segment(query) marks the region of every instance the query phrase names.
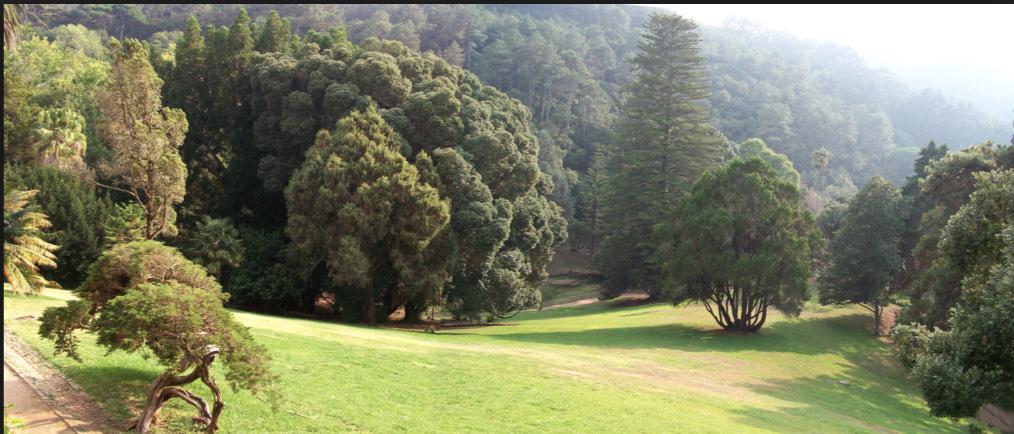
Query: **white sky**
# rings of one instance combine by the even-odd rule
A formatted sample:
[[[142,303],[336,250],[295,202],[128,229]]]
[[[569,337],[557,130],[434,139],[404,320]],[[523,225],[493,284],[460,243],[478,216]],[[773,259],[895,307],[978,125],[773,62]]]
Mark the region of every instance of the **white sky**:
[[[991,83],[1006,83],[1008,89],[992,89],[993,95],[981,95],[987,97],[1011,96],[1009,106],[1014,106],[1014,5],[642,5],[666,8],[708,26],[720,26],[726,17],[744,18],[770,29],[781,31],[806,39],[833,41],[854,48],[873,68],[887,67],[917,87],[934,85],[935,77],[926,76],[929,70],[945,75],[967,77],[969,86],[975,87],[975,80],[980,77]]]

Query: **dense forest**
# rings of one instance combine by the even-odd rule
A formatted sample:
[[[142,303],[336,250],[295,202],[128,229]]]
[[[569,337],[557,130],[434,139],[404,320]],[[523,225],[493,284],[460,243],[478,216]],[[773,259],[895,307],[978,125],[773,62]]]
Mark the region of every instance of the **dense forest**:
[[[815,289],[822,304],[859,304],[872,312],[877,336],[889,306],[901,309],[893,335],[900,358],[916,377],[935,416],[970,416],[987,401],[1008,405],[1014,372],[1010,350],[1014,256],[1014,142],[1008,121],[996,121],[934,90],[913,90],[884,70],[874,70],[847,47],[807,42],[740,23],[702,29],[689,19],[628,6],[301,5],[97,5],[19,6],[22,23],[5,21],[4,84],[5,290],[28,294],[54,285],[77,289],[80,298],[44,313],[40,333],[67,355],[78,359],[76,330],[89,329],[109,348],[137,351],[145,343],[168,369],[153,387],[147,408],[130,428],[145,432],[166,399],[198,400],[175,386],[201,379],[216,393],[213,414],[204,403],[201,419],[214,432],[222,402],[207,370],[220,351],[229,370],[228,380],[255,393],[270,388],[269,357],[223,307],[369,323],[447,318],[474,323],[500,320],[543,305],[541,288],[555,254],[565,248],[590,254],[603,301],[637,290],[653,301],[702,304],[720,328],[757,333],[772,311],[798,316]]]

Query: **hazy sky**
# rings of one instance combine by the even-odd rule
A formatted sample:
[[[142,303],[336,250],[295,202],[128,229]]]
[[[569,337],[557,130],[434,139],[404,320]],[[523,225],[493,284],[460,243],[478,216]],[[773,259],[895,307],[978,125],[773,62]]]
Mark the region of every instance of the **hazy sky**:
[[[948,87],[965,86],[955,90],[967,97],[993,99],[984,103],[1014,108],[1014,9],[1014,5],[643,5],[666,8],[693,19],[703,25],[720,26],[727,16],[744,18],[770,29],[781,31],[806,39],[833,41],[854,48],[872,67],[887,67],[916,87],[926,86],[941,87],[946,82]]]

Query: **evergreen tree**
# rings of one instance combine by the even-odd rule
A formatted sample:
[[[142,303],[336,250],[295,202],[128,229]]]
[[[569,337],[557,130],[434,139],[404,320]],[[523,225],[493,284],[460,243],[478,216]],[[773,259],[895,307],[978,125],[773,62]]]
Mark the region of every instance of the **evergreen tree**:
[[[289,32],[286,27],[286,23],[280,17],[277,11],[272,10],[269,14],[254,47],[254,50],[265,53],[284,51],[285,46],[289,38]]]
[[[602,297],[611,298],[631,289],[647,290],[653,297],[659,294],[660,267],[656,259],[660,242],[654,234],[655,226],[668,221],[681,198],[699,176],[719,163],[726,140],[709,123],[704,59],[700,54],[700,38],[693,22],[680,16],[656,14],[646,23],[638,54],[631,61],[635,76],[622,112],[620,139],[610,161],[611,177],[605,199],[604,222],[605,238],[596,258],[596,264],[606,277]]]
[[[603,198],[608,184],[608,174],[606,165],[607,159],[606,155],[600,151],[596,151],[592,157],[586,174],[581,177],[580,186],[579,218],[575,228],[590,250],[590,254],[594,256],[599,243],[602,231]]]
[[[186,169],[179,154],[179,148],[188,129],[186,115],[182,110],[162,107],[161,89],[163,82],[156,74],[148,60],[148,52],[139,41],[130,38],[122,43],[114,39],[110,43],[112,67],[107,87],[98,97],[103,116],[100,130],[103,138],[114,153],[113,161],[100,167],[104,175],[113,179],[118,185],[105,186],[125,193],[142,207],[146,223],[145,238],[151,239],[163,234],[175,235],[176,205],[182,201],[185,194]]]
[[[891,185],[890,181],[880,177],[874,177],[850,201],[841,225],[834,233],[830,245],[830,264],[820,277],[820,300],[821,304],[858,303],[873,312],[875,320],[874,335],[880,335],[881,316],[890,299],[890,283],[901,265],[900,246],[906,207],[900,192]]]
[[[788,157],[772,150],[760,138],[752,138],[739,145],[738,156],[744,159],[754,157],[758,157],[769,163],[775,171],[781,175],[785,180],[797,186],[800,186],[800,175]]]
[[[106,197],[97,195],[93,182],[85,182],[72,175],[50,167],[40,166],[21,165],[4,167],[4,186],[24,190],[39,190],[34,199],[41,211],[48,216],[53,228],[47,234],[46,240],[61,247],[55,252],[58,268],[44,271],[45,275],[65,287],[75,288],[87,273],[89,266],[99,255],[106,244],[104,227],[113,211],[113,203]]]
[[[220,356],[228,369],[224,377],[235,390],[241,388],[255,393],[266,392],[275,406],[278,402],[272,386],[277,377],[268,370],[271,359],[265,348],[254,341],[248,329],[240,324],[222,304],[227,297],[218,282],[201,267],[185,259],[179,252],[156,241],[144,240],[115,246],[104,253],[92,266],[85,281],[77,291],[78,297],[63,306],[47,308],[40,319],[39,335],[55,342],[56,350],[79,361],[77,330],[86,329],[96,335],[98,344],[110,350],[142,351],[154,357],[166,370],[151,384],[143,410],[125,430],[147,433],[165,403],[176,397],[194,406],[200,412],[195,419],[204,425],[208,433],[215,433],[224,404],[221,392],[211,371],[213,362]],[[213,399],[211,406],[200,396],[183,387],[198,380],[209,388]]]
[[[444,269],[428,267],[427,260],[433,255],[429,244],[449,222],[449,203],[440,197],[436,188],[420,181],[417,169],[400,154],[400,139],[371,106],[365,113],[356,111],[339,122],[333,136],[325,131],[319,133],[316,142],[307,152],[306,159],[292,177],[285,192],[289,213],[287,232],[293,241],[291,253],[307,265],[308,272],[322,265],[334,284],[361,289],[365,319],[372,324],[377,318],[375,302],[399,292],[408,294],[435,290],[434,281],[442,285]]]

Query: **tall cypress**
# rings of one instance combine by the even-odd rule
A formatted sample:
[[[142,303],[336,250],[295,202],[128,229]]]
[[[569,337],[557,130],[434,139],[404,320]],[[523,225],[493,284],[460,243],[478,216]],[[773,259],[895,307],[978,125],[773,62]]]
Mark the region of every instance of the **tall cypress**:
[[[679,16],[655,14],[645,24],[638,54],[630,61],[636,78],[628,87],[619,128],[621,133],[609,163],[611,175],[604,200],[604,240],[595,258],[596,264],[606,277],[602,297],[611,299],[626,290],[644,290],[657,297],[660,268],[656,257],[660,241],[654,233],[656,227],[672,215],[678,203],[700,175],[719,164],[726,141],[716,129],[709,125],[708,97],[704,59],[700,54],[700,38],[692,21]]]

